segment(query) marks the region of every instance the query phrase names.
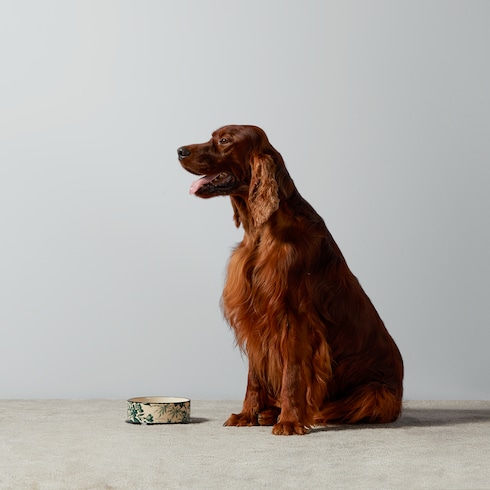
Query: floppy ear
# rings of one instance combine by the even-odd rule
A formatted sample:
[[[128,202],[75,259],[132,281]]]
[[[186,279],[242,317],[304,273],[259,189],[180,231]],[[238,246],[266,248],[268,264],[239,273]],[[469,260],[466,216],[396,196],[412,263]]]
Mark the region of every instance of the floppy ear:
[[[251,162],[252,173],[248,201],[255,226],[259,226],[266,222],[270,217],[279,207],[279,202],[278,185],[275,176],[276,165],[273,159],[268,155],[252,155]]]

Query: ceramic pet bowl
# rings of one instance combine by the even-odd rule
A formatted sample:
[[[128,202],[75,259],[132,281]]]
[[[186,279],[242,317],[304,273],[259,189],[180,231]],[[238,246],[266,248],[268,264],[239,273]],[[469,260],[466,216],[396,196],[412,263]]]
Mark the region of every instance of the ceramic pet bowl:
[[[166,397],[138,397],[127,400],[127,422],[135,424],[178,424],[190,422],[190,400],[186,398]]]

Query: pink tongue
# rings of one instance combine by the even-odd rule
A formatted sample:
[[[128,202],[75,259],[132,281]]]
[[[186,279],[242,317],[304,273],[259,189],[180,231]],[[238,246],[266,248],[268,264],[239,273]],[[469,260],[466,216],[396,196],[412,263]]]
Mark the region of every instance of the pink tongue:
[[[190,194],[195,194],[202,186],[211,181],[219,175],[220,174],[214,174],[210,175],[204,176],[192,183],[192,184],[189,191]]]

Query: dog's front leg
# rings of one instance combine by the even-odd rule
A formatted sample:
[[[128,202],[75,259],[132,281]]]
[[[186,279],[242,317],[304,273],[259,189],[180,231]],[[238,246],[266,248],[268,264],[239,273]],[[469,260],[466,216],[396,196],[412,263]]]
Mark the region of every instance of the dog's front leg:
[[[259,425],[259,421],[258,419],[259,413],[263,406],[265,398],[265,392],[251,366],[249,364],[249,369],[246,393],[241,413],[237,414],[233,414],[228,418],[224,424],[226,426],[250,426]]]
[[[308,382],[306,369],[305,360],[298,356],[297,347],[292,336],[287,336],[289,337],[286,343],[286,349],[284,353],[284,360],[280,401],[281,409],[279,418],[276,424],[273,426],[272,433],[276,435],[292,435],[296,434],[301,435],[308,433],[311,425],[306,398],[306,389]]]

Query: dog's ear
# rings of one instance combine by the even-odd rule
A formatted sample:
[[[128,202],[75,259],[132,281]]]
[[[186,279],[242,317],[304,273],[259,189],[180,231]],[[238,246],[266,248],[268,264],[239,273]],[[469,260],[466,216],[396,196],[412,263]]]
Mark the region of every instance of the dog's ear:
[[[271,156],[259,154],[251,156],[251,178],[248,201],[255,226],[259,226],[266,222],[270,217],[279,207],[279,200],[278,185],[275,176],[276,166],[274,161]]]

